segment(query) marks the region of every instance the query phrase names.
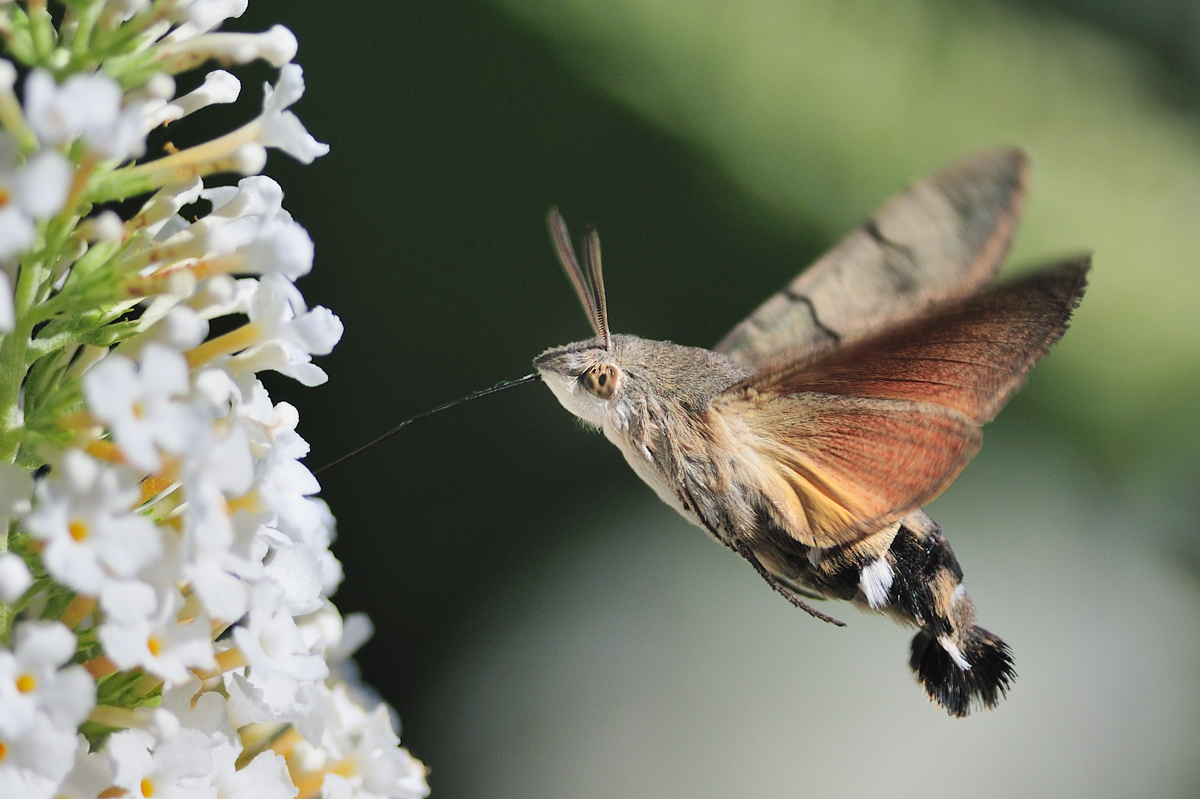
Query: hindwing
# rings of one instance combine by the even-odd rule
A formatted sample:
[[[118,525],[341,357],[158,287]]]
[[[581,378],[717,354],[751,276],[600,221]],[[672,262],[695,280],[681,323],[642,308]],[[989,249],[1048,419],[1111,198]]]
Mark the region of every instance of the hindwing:
[[[1084,258],[1038,271],[944,307],[908,323],[851,344],[812,364],[804,359],[761,372],[718,395],[710,405],[711,422],[726,428],[742,469],[754,475],[766,506],[784,529],[803,544],[824,547],[853,542],[906,515],[939,495],[965,466],[981,444],[980,427],[991,419],[1025,380],[1033,365],[1063,333],[1084,291],[1089,260]]]

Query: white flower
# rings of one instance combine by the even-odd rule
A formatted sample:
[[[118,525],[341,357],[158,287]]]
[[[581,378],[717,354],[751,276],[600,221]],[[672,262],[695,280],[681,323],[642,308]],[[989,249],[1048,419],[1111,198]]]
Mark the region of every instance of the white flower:
[[[147,342],[156,341],[173,350],[185,350],[200,344],[208,335],[209,325],[197,312],[188,306],[176,305],[163,314],[146,332]]]
[[[115,733],[110,737],[105,749],[112,766],[114,784],[140,799],[216,799],[216,789],[211,786],[212,770],[212,741],[200,731],[187,728],[179,728],[163,740],[156,740],[155,736],[142,730],[130,729]]]
[[[201,319],[211,319],[235,313],[244,313],[249,307],[250,302],[257,289],[257,280],[253,278],[235,279],[225,274],[217,274],[203,281],[198,287],[194,295],[187,301],[188,307],[193,308]]]
[[[50,217],[62,208],[67,196],[72,176],[72,170],[68,161],[58,151],[48,150],[35,154],[16,175],[13,184],[15,199],[33,218],[44,219]]]
[[[271,553],[265,564],[265,577],[280,590],[283,607],[293,617],[318,611],[322,605],[323,573],[321,563],[316,554],[303,544],[294,542],[279,535],[272,543]]]
[[[112,774],[109,758],[101,752],[91,753],[88,741],[79,735],[73,767],[63,782],[54,792],[55,799],[95,799],[112,786]]]
[[[265,503],[279,515],[279,529],[294,540],[303,542],[318,550],[328,546],[328,537],[321,535],[320,529],[324,520],[317,501],[308,497],[320,491],[320,485],[309,469],[294,456],[290,456],[279,443],[288,439],[280,435],[275,445],[262,461],[259,491]],[[304,442],[299,436],[294,435],[297,440]]]
[[[301,98],[304,92],[303,70],[297,64],[286,64],[281,68],[279,80],[274,87],[264,83],[263,111],[257,121],[261,127],[257,139],[263,146],[281,149],[306,165],[329,151],[329,146],[314,139],[295,115],[287,109]]]
[[[26,78],[24,106],[29,122],[43,143],[53,145],[65,144],[86,133],[90,138],[99,137],[113,125],[120,114],[122,94],[119,84],[103,75],[73,75],[60,87],[48,71],[36,69]]]
[[[253,674],[262,679],[269,679],[276,675],[307,682],[322,680],[328,675],[328,668],[321,656],[310,652],[299,632],[293,618],[282,604],[283,596],[276,586],[259,582],[252,594],[250,610],[246,619],[233,628],[233,638],[246,659]]]
[[[113,578],[131,578],[160,555],[162,546],[159,531],[149,519],[130,511],[141,496],[136,483],[122,468],[103,465],[78,450],[69,450],[63,457],[61,466],[53,476],[37,483],[36,506],[24,521],[25,529],[47,545],[42,552],[43,563],[52,576],[80,593],[97,597],[106,582]]]
[[[77,74],[67,78],[60,87],[48,72],[38,69],[31,73],[25,83],[25,108],[29,122],[43,143],[51,145],[65,144],[81,136],[92,151],[104,158],[122,160],[129,156],[138,156],[144,152],[144,134],[141,129],[143,113],[140,103],[122,109],[123,94],[119,85],[112,79],[100,74]]]
[[[176,590],[161,596],[146,584],[132,581],[127,583],[110,583],[101,597],[101,606],[107,616],[98,633],[107,655],[121,670],[138,666],[161,678],[169,685],[183,684],[190,679],[189,667],[215,669],[210,622],[202,615],[180,624],[176,616],[184,603]]]
[[[328,668],[321,656],[310,652],[293,619],[282,606],[282,594],[272,583],[263,581],[254,585],[248,616],[232,630],[233,640],[248,662],[244,675],[233,672],[226,674],[226,687],[230,697],[229,712],[235,726],[258,722],[293,722],[300,733],[311,740],[320,741],[323,728],[315,691],[328,673]]]
[[[324,599],[317,610],[295,618],[298,629],[309,651],[322,654],[328,664],[332,666],[337,659],[335,655],[346,631],[346,625],[336,607],[328,599]],[[361,614],[352,614],[352,617],[366,617]],[[371,626],[369,620],[366,625]]]
[[[298,792],[292,781],[286,762],[282,756],[269,751],[261,753],[240,769],[236,769],[238,757],[243,751],[241,740],[231,723],[224,697],[216,691],[201,692],[201,682],[195,678],[181,685],[163,691],[161,712],[171,714],[182,728],[197,731],[207,736],[212,763],[211,783],[216,790],[216,799],[292,799]]]
[[[186,5],[184,12],[189,23],[201,32],[206,32],[215,28],[226,19],[233,17],[241,17],[248,5],[248,0],[194,0]]]
[[[306,230],[297,223],[289,221],[267,220],[258,226],[253,239],[243,245],[237,253],[240,263],[229,271],[259,274],[278,274],[293,281],[311,271],[314,254],[314,246]],[[214,238],[225,238],[219,234]]]
[[[197,396],[210,405],[210,411],[217,416],[203,442],[187,456],[183,479],[188,499],[184,517],[184,560],[181,573],[192,585],[207,611],[216,618],[233,621],[246,611],[247,592],[244,580],[262,577],[266,545],[256,537],[260,518],[244,509],[230,510],[229,498],[240,498],[250,490],[254,477],[254,464],[245,428],[235,416],[229,416],[229,395],[237,388],[223,371],[210,368],[197,375]]]
[[[213,780],[216,787],[218,799],[291,799],[299,793],[292,780],[286,760],[282,756],[270,751],[262,752],[242,768],[235,771],[235,757],[230,757],[232,750],[226,749],[214,754],[215,771]]]
[[[199,198],[203,189],[203,181],[197,178],[191,182],[171,184],[163,187],[144,204],[138,214],[129,221],[128,226],[131,230],[142,229],[157,242],[164,241],[189,226],[188,222],[178,215],[179,210],[185,206],[194,202]]]
[[[282,441],[285,446],[293,446],[288,443],[294,439],[303,443],[302,451],[290,452],[290,457],[303,457],[308,451],[307,443],[294,433],[298,420],[298,413],[295,407],[285,402],[273,404],[265,388],[253,373],[248,373],[240,377],[231,393],[235,400],[233,411],[242,421],[250,439],[251,451],[256,459],[261,460]]]
[[[425,766],[399,745],[387,708],[381,705],[366,715],[347,696],[342,685],[322,692],[326,707],[326,740],[323,745],[341,759],[336,773],[327,774],[322,785],[322,796],[326,799],[373,799],[377,797],[393,797],[397,799],[421,799],[429,795]]]
[[[202,437],[190,451],[188,462],[191,473],[185,477],[190,480],[195,479],[206,480],[229,497],[237,497],[249,491],[254,475],[254,466],[246,432],[236,419],[216,418],[210,423]],[[227,417],[228,409],[226,402],[212,402],[214,396],[202,389],[197,392],[200,397],[212,403],[206,410],[218,417]],[[215,370],[206,370],[210,377]]]
[[[27,799],[51,799],[56,788],[72,768],[76,746],[76,733],[74,729],[66,729],[55,726],[47,716],[38,714],[30,728],[15,736],[0,735],[0,750],[5,754],[0,760],[0,797]]]
[[[57,622],[26,622],[17,626],[14,652],[0,648],[0,736],[7,737],[19,735],[32,728],[37,714],[44,713],[56,727],[73,730],[88,716],[95,704],[95,691],[93,679],[83,667],[78,665],[62,668],[75,654],[75,637],[65,625]]]
[[[180,42],[216,28],[226,19],[232,17],[241,17],[248,5],[248,0],[183,0],[175,5],[177,9],[182,8],[182,17],[184,21],[161,40],[164,43]]]
[[[18,601],[33,583],[33,578],[32,574],[22,558],[13,552],[6,552],[0,555],[0,601],[12,604]]]
[[[228,707],[232,722],[238,727],[253,723],[274,723],[291,722],[304,737],[313,740],[320,741],[323,728],[315,694],[318,682],[302,682],[282,677],[267,679],[258,679],[253,674],[243,675],[233,671],[224,676],[226,690],[229,695]]]
[[[31,246],[36,238],[35,220],[49,218],[61,209],[68,195],[72,177],[72,167],[64,156],[53,150],[40,151],[22,165],[16,143],[9,134],[0,130],[0,259],[7,258]],[[0,314],[0,330],[11,330],[11,321],[5,328],[3,317],[13,317],[10,309]],[[11,290],[5,275],[5,296],[11,309]]]
[[[425,768],[400,747],[386,706],[359,684],[350,655],[370,634],[370,622],[358,614],[344,620],[327,597],[342,579],[341,566],[330,551],[335,522],[303,460],[310,447],[298,433],[295,407],[272,402],[256,373],[272,369],[311,386],[327,380],[312,358],[329,352],[343,334],[342,322],[325,307],[308,308],[294,282],[313,267],[314,242],[284,208],[277,182],[261,175],[206,190],[197,175],[261,170],[270,146],[307,163],[327,152],[290,110],[306,89],[293,34],[281,25],[259,34],[214,32],[223,20],[245,12],[247,0],[109,0],[97,4],[97,32],[134,48],[109,70],[89,71],[104,58],[87,38],[55,51],[24,80],[23,109],[17,106],[17,69],[0,59],[0,110],[11,129],[0,138],[0,335],[18,328],[12,293],[19,257],[46,245],[50,266],[38,303],[60,294],[50,315],[88,314],[94,286],[121,275],[128,299],[114,307],[111,346],[85,345],[63,363],[70,386],[78,380],[87,412],[38,398],[57,389],[34,376],[26,402],[62,409],[62,440],[87,441],[102,425],[108,439],[89,446],[114,464],[40,437],[24,456],[49,460],[54,469],[36,480],[17,466],[0,464],[0,530],[17,523],[36,543],[0,553],[0,601],[11,604],[11,651],[0,644],[0,799],[91,799],[120,795],[135,799],[293,799],[297,797],[426,797]],[[121,170],[121,163],[144,152],[147,131],[239,96],[241,83],[224,70],[210,71],[202,86],[176,98],[174,75],[211,59],[228,64],[263,59],[280,68],[278,80],[266,86],[259,116],[224,136]],[[114,701],[96,711],[96,681],[78,661],[102,654],[120,673],[118,687],[140,672],[163,681],[161,704]],[[73,600],[57,622],[27,619],[59,614],[43,607],[47,574],[52,597],[66,588],[99,604]],[[119,201],[153,186],[161,189],[128,221]],[[263,751],[273,728],[246,730],[254,722],[291,725],[304,742],[285,736]],[[232,314],[247,315],[248,323],[210,338],[208,320]],[[81,723],[94,743],[91,717],[96,723],[129,728],[109,734],[97,752],[78,731]],[[99,209],[80,220],[66,204],[81,190]],[[66,24],[55,15],[47,34]]]
[[[157,472],[162,465],[156,444],[172,454],[182,454],[195,446],[202,432],[203,423],[195,408],[185,399],[190,390],[187,362],[179,353],[158,344],[150,343],[143,349],[138,369],[129,358],[112,353],[84,374],[83,385],[89,407],[94,415],[109,426],[118,445],[129,462],[147,472]]]
[[[202,691],[202,680],[193,676],[182,684],[163,688],[161,709],[170,713],[182,727],[198,730],[208,736],[216,746],[226,746],[241,751],[241,740],[231,723],[226,707],[226,699],[217,691]]]
[[[241,510],[231,516],[223,495],[211,481],[188,480],[187,486],[189,501],[185,522],[185,558],[183,574],[189,580],[208,613],[217,618],[232,622],[242,616],[247,609],[248,593],[244,580],[261,578],[263,572],[262,561],[268,548],[256,535],[259,525],[258,517]]]
[[[190,227],[191,235],[203,238],[213,254],[236,256],[234,260],[223,266],[223,272],[278,273],[293,281],[311,270],[314,252],[313,244],[307,233],[282,207],[283,192],[276,182],[266,176],[254,175],[241,180],[237,187],[218,187],[203,191],[200,196],[213,202],[213,212]]]
[[[185,35],[173,38],[168,36],[158,50],[157,61],[163,70],[174,73],[189,69],[212,59],[224,64],[245,64],[261,58],[276,67],[286,66],[296,54],[298,44],[293,33],[283,25],[276,25],[266,31],[259,33],[229,33],[225,32],[194,34],[195,28],[186,31]]]
[[[310,362],[312,354],[324,355],[330,352],[342,335],[343,327],[339,318],[321,305],[309,311],[305,306],[302,295],[290,282],[278,275],[267,275],[260,281],[249,310],[250,321],[257,326],[259,343],[229,360],[229,366],[235,375],[271,369],[286,375],[307,386],[321,385],[329,379],[324,371]]]
[[[142,125],[143,132],[147,133],[162,124],[175,121],[211,105],[234,103],[240,94],[241,83],[235,76],[223,70],[215,70],[207,74],[204,84],[189,93],[168,102],[164,102],[151,109],[145,109]]]
[[[200,195],[211,202],[213,207],[212,213],[196,223],[210,228],[229,226],[237,220],[247,220],[240,224],[249,228],[245,234],[230,234],[229,249],[241,246],[252,240],[257,229],[264,221],[279,219],[291,222],[292,216],[282,208],[283,192],[279,184],[268,176],[256,175],[242,178],[236,187],[222,186],[203,190]]]
[[[82,220],[78,229],[81,236],[90,242],[119,242],[124,238],[125,232],[124,223],[120,216],[110,209],[106,210],[95,216]]]
[[[351,658],[358,649],[371,638],[374,632],[373,624],[364,613],[352,613],[342,618],[333,604],[327,598],[319,611],[295,619],[301,634],[311,651],[323,653],[331,673],[325,684],[330,685],[339,684],[340,690],[344,690],[354,702],[365,708],[374,708],[383,703],[382,697],[372,688],[362,681],[358,665]],[[394,716],[395,726],[399,724],[398,717]]]
[[[321,596],[330,596],[335,592],[343,577],[341,564],[328,548],[334,538],[334,519],[326,504],[321,500],[294,494],[289,503],[286,516],[280,511],[274,528],[267,528],[262,531],[264,536],[273,547],[280,550],[286,549],[292,541],[304,547],[314,559],[313,565],[319,575]],[[272,489],[269,481],[264,481],[260,486],[260,495],[265,499],[273,494],[278,495],[277,491]],[[272,474],[279,476],[281,470],[277,470]],[[304,468],[294,461],[297,467]]]

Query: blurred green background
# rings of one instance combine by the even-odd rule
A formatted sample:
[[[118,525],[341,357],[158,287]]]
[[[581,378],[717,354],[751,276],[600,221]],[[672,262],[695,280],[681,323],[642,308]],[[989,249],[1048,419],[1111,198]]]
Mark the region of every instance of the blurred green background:
[[[331,306],[347,324],[344,342],[323,363],[332,380],[313,392],[274,380],[272,394],[297,403],[316,467],[424,408],[529,371],[532,356],[590,332],[552,253],[542,220],[556,203],[577,232],[592,222],[602,231],[611,320],[616,331],[707,346],[909,180],[982,147],[1017,143],[1033,156],[1032,190],[1010,262],[1018,268],[1079,251],[1095,251],[1092,286],[1072,329],[988,433],[983,455],[932,509],[956,547],[983,622],[1013,643],[1021,676],[1008,703],[992,713],[954,722],[927,705],[905,670],[907,633],[839,606],[850,631],[827,630],[788,608],[746,566],[658,507],[607,441],[581,430],[543,387],[522,388],[427,421],[321,478],[341,531],[335,550],[348,572],[338,606],[370,613],[379,632],[359,655],[365,678],[400,710],[407,745],[430,764],[435,796],[792,796],[840,790],[929,795],[1195,795],[1200,788],[1200,567],[1200,2],[1157,1],[608,0],[336,3],[256,0],[235,27],[252,31],[282,21],[297,33],[309,91],[295,110],[332,153],[304,169],[276,154],[268,168],[318,245],[316,271],[300,284],[311,303]]]

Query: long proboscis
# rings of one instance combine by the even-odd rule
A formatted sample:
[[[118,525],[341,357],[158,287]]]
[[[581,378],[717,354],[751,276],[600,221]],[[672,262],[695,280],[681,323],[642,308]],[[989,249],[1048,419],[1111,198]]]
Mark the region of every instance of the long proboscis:
[[[415,422],[466,402],[486,396],[524,384],[540,381],[542,376],[536,372],[515,380],[505,381],[488,388],[480,390],[423,412],[400,423],[388,431],[367,443],[313,471],[313,475],[319,474],[343,462],[348,460],[381,443],[411,424]]]

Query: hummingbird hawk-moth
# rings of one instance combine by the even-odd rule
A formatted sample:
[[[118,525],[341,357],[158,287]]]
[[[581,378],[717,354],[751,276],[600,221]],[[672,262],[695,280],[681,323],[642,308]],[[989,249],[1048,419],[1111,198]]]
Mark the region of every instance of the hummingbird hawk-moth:
[[[963,571],[938,525],[921,508],[945,490],[981,446],[981,427],[995,416],[1065,329],[1084,292],[1089,257],[1071,259],[989,287],[1008,249],[1025,190],[1026,157],[1016,149],[983,153],[912,185],[745,319],[710,350],[609,333],[598,235],[588,229],[581,269],[562,218],[552,209],[548,220],[555,247],[591,322],[595,338],[546,351],[533,364],[563,406],[614,442],[637,474],[670,506],[746,560],[773,589],[812,615],[840,625],[805,599],[842,599],[919,628],[911,643],[910,666],[929,697],[953,716],[966,716],[975,706],[994,707],[1016,678],[1010,649],[1000,638],[975,624],[975,610],[962,585]]]

